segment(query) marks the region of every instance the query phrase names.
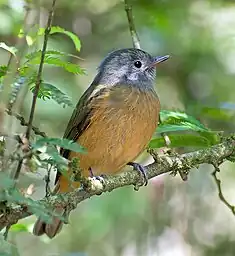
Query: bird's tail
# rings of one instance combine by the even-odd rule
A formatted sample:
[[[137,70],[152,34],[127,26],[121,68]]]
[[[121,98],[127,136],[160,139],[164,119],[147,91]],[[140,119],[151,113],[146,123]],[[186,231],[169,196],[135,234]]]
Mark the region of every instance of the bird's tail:
[[[52,221],[51,223],[47,223],[39,218],[37,220],[34,225],[33,234],[37,236],[41,236],[41,235],[45,234],[51,239],[61,231],[63,224],[62,220],[59,217],[53,216]],[[63,215],[64,211],[64,209],[62,208],[56,210],[56,213],[60,215]]]
[[[52,221],[51,223],[47,223],[39,218],[37,220],[34,225],[33,234],[37,236],[41,236],[41,235],[45,234],[50,238],[52,238],[60,232],[62,228],[63,224],[63,222],[59,217],[53,216]],[[63,175],[62,175],[58,181],[53,192],[53,194],[57,194],[69,192],[76,188],[80,187],[80,183],[78,182],[73,182],[69,181],[69,179]],[[65,212],[65,209],[61,207],[57,207],[55,210],[57,216],[63,216]]]
[[[52,219],[50,223],[48,223],[39,218],[37,220],[34,225],[33,232],[34,235],[39,236],[46,234],[48,237],[52,239],[55,236],[61,231],[63,224],[62,220],[58,217],[56,217],[59,216],[63,216],[65,209],[61,207],[57,207],[55,210],[56,214],[57,216],[54,216],[53,215]],[[61,193],[66,192],[67,187],[61,187],[60,181],[62,180],[62,185],[69,181],[62,176],[61,177],[61,178],[57,183],[53,191],[53,194]]]

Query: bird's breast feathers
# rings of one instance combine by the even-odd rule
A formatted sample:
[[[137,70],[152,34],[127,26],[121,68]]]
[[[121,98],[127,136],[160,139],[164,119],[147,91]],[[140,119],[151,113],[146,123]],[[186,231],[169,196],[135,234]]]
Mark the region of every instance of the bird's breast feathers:
[[[145,92],[125,86],[118,86],[110,88],[97,96],[93,102],[92,108],[93,110],[91,115],[89,124],[78,139],[78,142],[87,149],[88,153],[80,156],[80,165],[82,169],[87,169],[91,167],[97,175],[110,172],[114,173],[118,171],[129,162],[132,161],[144,150],[152,136],[157,126],[160,108],[159,99],[153,91],[147,91]],[[70,157],[76,156],[76,153],[71,153]]]

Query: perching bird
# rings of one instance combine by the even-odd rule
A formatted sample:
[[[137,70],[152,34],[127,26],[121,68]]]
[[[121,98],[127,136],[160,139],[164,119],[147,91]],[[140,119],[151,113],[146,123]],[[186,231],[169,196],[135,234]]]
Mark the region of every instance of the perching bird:
[[[159,117],[160,105],[159,99],[154,89],[156,73],[156,65],[168,59],[169,55],[158,57],[153,57],[148,53],[138,49],[129,48],[131,49],[123,49],[112,52],[102,61],[98,69],[98,72],[92,83],[82,96],[79,101],[71,117],[64,135],[65,138],[75,141],[87,149],[87,154],[74,153],[68,150],[61,149],[61,155],[70,160],[74,157],[78,157],[80,161],[79,165],[83,176],[90,176],[91,170],[93,175],[98,176],[104,174],[114,174],[121,171],[126,165],[131,165],[145,176],[144,168],[139,164],[133,162],[145,149],[157,127]],[[52,223],[48,224],[38,219],[34,227],[34,234],[38,235],[47,234],[51,239],[61,230],[62,222],[58,218],[54,217]],[[70,182],[68,178],[58,172],[56,179],[57,193],[62,193],[70,191],[75,188],[81,185],[77,182]],[[71,171],[67,173],[71,176]]]

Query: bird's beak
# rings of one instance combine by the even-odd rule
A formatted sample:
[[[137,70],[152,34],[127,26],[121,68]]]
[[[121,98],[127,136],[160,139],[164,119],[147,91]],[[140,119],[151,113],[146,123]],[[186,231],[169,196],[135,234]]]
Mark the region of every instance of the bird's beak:
[[[153,61],[152,66],[154,66],[158,65],[158,64],[163,62],[169,59],[170,55],[166,55],[164,56],[159,56],[155,57]]]

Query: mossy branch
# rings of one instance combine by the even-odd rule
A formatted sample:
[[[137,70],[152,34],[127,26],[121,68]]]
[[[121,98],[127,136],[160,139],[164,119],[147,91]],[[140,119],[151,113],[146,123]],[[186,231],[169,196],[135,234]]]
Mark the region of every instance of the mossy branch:
[[[233,156],[235,152],[235,137],[230,137],[221,143],[206,149],[180,155],[176,156],[169,156],[167,155],[159,156],[153,152],[151,153],[155,159],[153,163],[146,166],[147,176],[150,179],[165,173],[171,173],[175,174],[181,171],[190,172],[193,168],[197,168],[201,164],[208,164],[219,165],[224,161],[229,159],[229,157]],[[86,189],[82,188],[62,195],[50,196],[45,199],[38,201],[38,203],[43,205],[47,209],[52,209],[58,206],[62,207],[66,207],[69,212],[76,208],[78,204],[87,199],[98,194],[112,191],[112,190],[126,186],[135,185],[139,183],[141,177],[139,173],[135,171],[129,171],[113,176],[108,176],[104,178],[104,182],[90,180],[90,186]],[[27,205],[23,205],[6,206],[0,217],[0,230],[19,221],[19,220],[32,215]]]

